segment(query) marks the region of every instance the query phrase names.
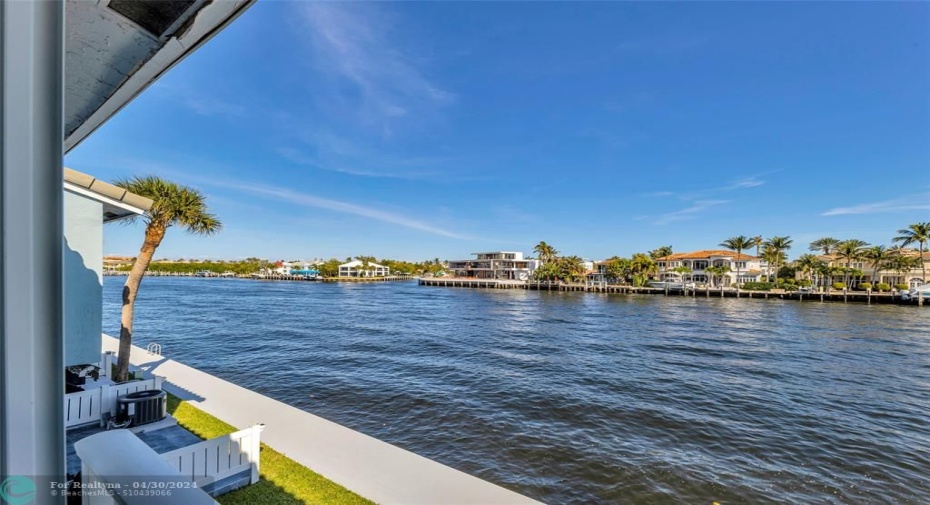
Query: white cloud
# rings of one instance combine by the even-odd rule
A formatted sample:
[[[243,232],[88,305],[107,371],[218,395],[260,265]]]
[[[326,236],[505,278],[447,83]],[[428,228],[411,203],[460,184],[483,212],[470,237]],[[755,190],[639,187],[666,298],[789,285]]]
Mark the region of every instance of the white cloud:
[[[703,212],[714,207],[728,203],[728,200],[699,200],[694,202],[691,206],[675,211],[660,215],[655,219],[654,224],[659,225],[663,225],[672,222],[693,219]]]
[[[839,207],[831,209],[823,213],[822,216],[853,215],[882,213],[908,211],[923,210],[930,210],[930,193],[925,193],[886,201],[862,204],[846,207]]]
[[[441,227],[429,223],[404,216],[400,214],[347,202],[312,195],[274,186],[263,185],[242,181],[212,180],[205,183],[273,199],[303,206],[317,208],[359,216],[404,227],[450,238],[461,239],[468,239],[472,237],[452,232]]]
[[[391,121],[415,116],[455,101],[455,95],[443,89],[428,78],[408,49],[402,47],[397,43],[390,15],[383,5],[333,2],[305,2],[298,5],[305,26],[301,28],[309,36],[313,61],[319,69],[351,84],[358,94],[360,115],[367,121],[380,124],[388,129]]]

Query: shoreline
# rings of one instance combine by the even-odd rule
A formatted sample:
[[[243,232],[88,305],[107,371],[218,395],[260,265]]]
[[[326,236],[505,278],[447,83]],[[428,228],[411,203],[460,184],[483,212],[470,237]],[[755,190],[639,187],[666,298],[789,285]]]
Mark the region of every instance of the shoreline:
[[[869,293],[864,291],[815,293],[785,292],[781,290],[763,291],[737,290],[730,288],[720,288],[668,289],[619,285],[569,284],[558,282],[497,280],[493,279],[455,278],[417,278],[418,286],[476,289],[519,289],[539,291],[576,292],[607,294],[684,296],[696,298],[720,298],[775,299],[805,302],[838,303],[891,304],[915,306],[923,306],[916,300],[905,300],[891,293]]]

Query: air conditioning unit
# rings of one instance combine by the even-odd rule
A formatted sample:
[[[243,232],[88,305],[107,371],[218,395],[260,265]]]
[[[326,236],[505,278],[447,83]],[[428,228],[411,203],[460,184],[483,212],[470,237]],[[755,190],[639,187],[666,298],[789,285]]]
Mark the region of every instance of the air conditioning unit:
[[[122,421],[129,420],[131,426],[136,426],[154,422],[164,419],[167,414],[167,395],[165,391],[159,390],[148,390],[144,391],[140,391],[122,396],[117,399],[118,407],[117,419]]]

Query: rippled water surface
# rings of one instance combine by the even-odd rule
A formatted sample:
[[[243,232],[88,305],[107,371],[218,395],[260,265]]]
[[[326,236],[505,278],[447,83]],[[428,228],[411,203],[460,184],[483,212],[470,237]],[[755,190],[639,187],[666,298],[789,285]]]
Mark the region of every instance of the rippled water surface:
[[[930,310],[913,307],[803,303],[783,301],[478,290],[421,287],[411,282],[361,285],[180,278],[146,278],[136,308],[136,344],[158,341],[168,356],[313,413],[549,503],[651,503],[660,502],[929,503],[930,492]],[[120,278],[105,278],[105,332],[118,335]]]

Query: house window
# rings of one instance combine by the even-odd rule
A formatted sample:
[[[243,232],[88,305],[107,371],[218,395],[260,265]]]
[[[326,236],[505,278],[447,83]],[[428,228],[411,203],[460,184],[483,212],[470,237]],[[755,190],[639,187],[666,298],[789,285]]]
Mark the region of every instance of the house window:
[[[692,269],[695,270],[704,270],[708,267],[708,262],[706,261],[694,261],[692,265]]]

